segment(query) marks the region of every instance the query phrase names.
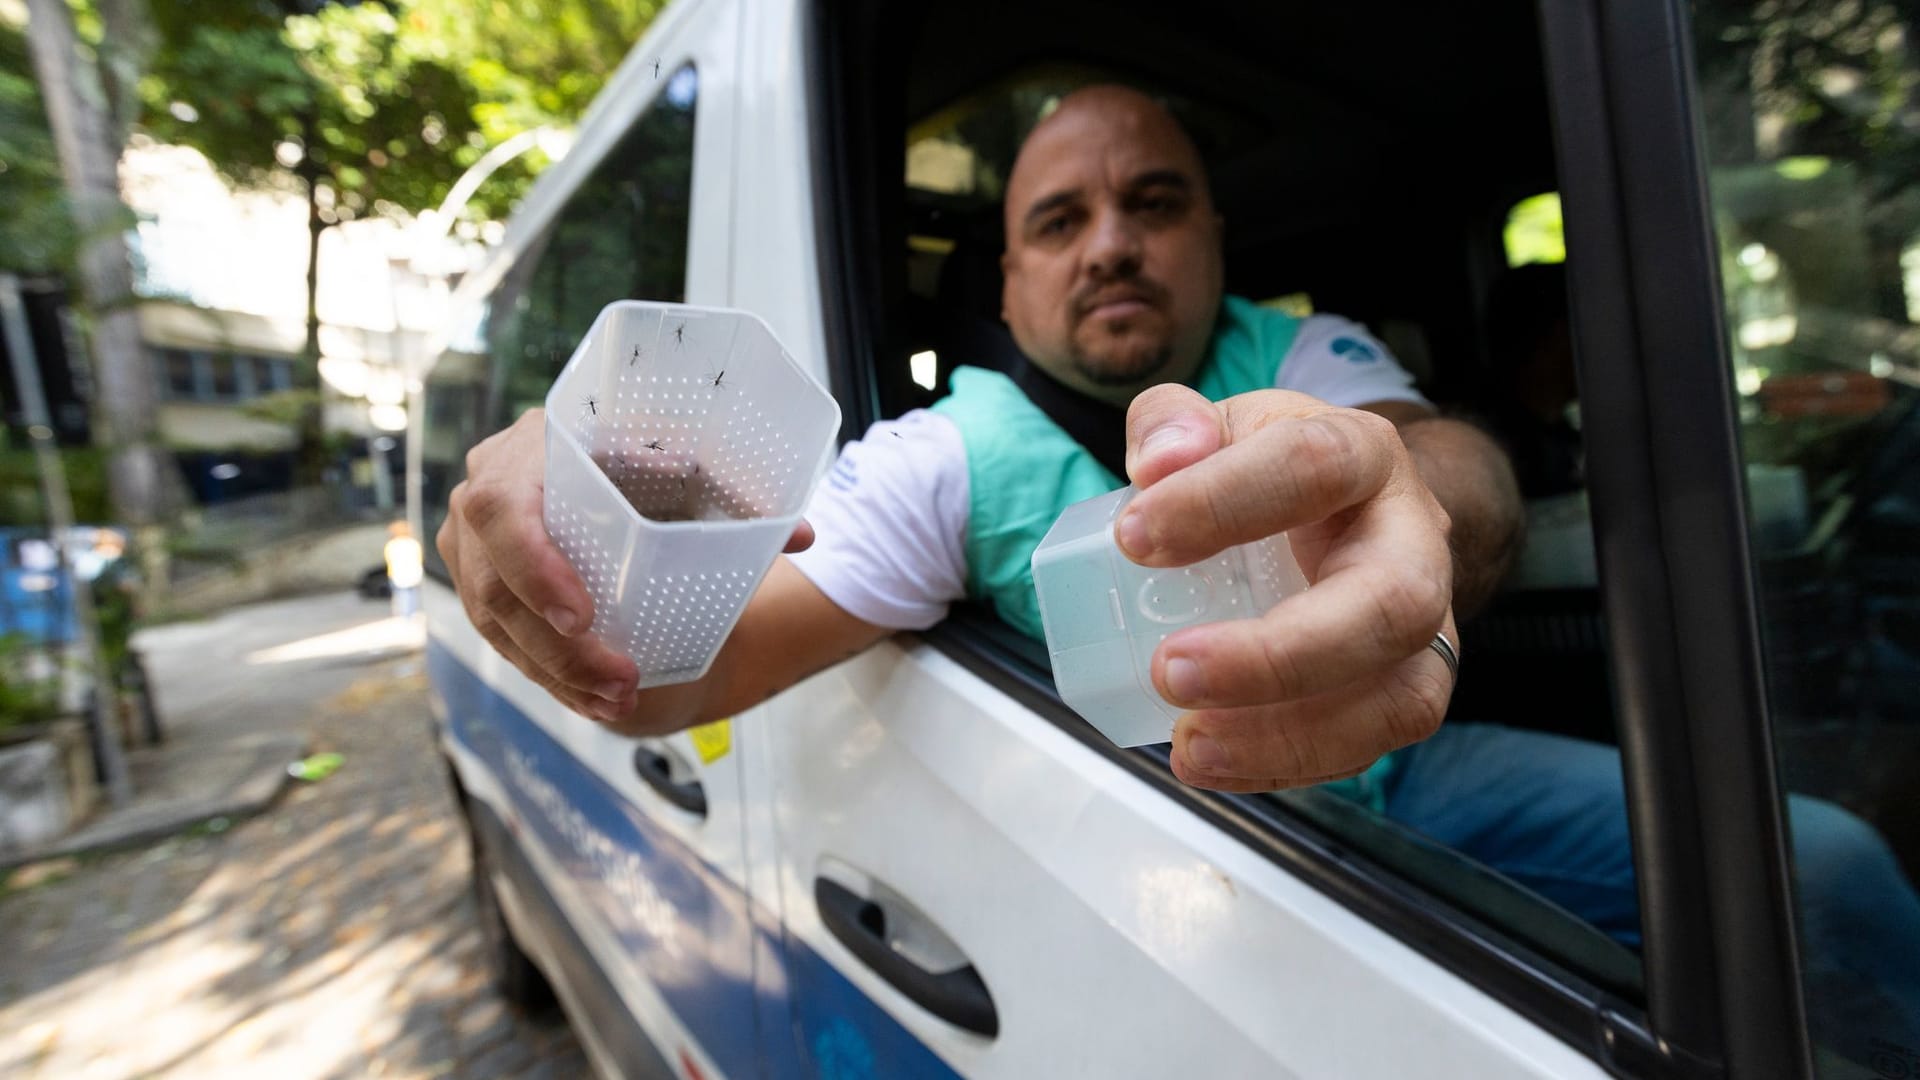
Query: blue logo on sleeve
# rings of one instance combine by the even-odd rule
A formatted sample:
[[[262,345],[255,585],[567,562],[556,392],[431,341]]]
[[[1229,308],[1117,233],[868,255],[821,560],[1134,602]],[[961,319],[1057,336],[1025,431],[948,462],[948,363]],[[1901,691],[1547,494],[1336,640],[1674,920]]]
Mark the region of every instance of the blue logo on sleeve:
[[[1330,343],[1330,350],[1337,356],[1342,356],[1352,363],[1371,363],[1380,360],[1380,352],[1366,342],[1350,337],[1338,337]]]
[[[827,476],[828,485],[838,491],[849,492],[858,485],[857,466],[851,458],[841,455]]]

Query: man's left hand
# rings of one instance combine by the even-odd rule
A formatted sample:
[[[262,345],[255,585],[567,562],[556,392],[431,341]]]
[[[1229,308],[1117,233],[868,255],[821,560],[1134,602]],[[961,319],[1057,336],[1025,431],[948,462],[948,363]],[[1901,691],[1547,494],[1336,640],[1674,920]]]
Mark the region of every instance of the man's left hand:
[[[1195,786],[1244,793],[1313,784],[1357,775],[1386,753],[1435,733],[1453,692],[1449,667],[1429,645],[1438,631],[1459,642],[1452,615],[1453,575],[1448,515],[1428,489],[1392,422],[1367,411],[1329,406],[1307,395],[1281,390],[1256,391],[1215,403],[1182,386],[1167,383],[1141,393],[1129,410],[1127,468],[1138,493],[1115,529],[1125,553],[1144,566],[1190,565],[1231,546],[1285,532],[1311,588],[1256,618],[1191,627],[1169,636],[1155,651],[1151,677],[1162,696],[1185,711],[1174,728],[1172,761],[1178,778]]]

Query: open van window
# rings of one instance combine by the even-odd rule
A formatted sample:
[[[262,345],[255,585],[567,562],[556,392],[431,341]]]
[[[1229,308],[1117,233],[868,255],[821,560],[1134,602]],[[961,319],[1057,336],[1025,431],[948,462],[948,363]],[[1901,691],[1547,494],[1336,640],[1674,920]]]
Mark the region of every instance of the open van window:
[[[1505,265],[1502,230],[1513,195],[1552,189],[1554,168],[1531,8],[1513,4],[1487,34],[1409,25],[1391,35],[1464,37],[1459,48],[1423,48],[1416,58],[1350,27],[1320,26],[1315,61],[1280,69],[1243,51],[1283,30],[1242,11],[1231,16],[1246,40],[1211,31],[1218,13],[1171,25],[1123,20],[1058,45],[1044,35],[994,41],[980,15],[935,8],[902,35],[899,83],[864,82],[857,92],[894,131],[870,150],[888,175],[869,179],[874,219],[849,227],[856,236],[882,225],[873,271],[880,293],[901,300],[867,316],[878,415],[894,416],[938,400],[958,364],[1003,368],[1020,361],[1001,316],[1002,194],[1023,136],[1073,88],[1107,80],[1139,86],[1166,103],[1193,135],[1209,169],[1224,220],[1227,293],[1266,300],[1301,319],[1325,311],[1366,322],[1442,405],[1478,416],[1490,408],[1487,308]],[[1327,789],[1227,800],[1266,837],[1312,836],[1335,876],[1364,871],[1427,913],[1563,966],[1568,976],[1632,1002],[1641,996],[1637,919],[1610,901],[1576,915],[1573,891],[1543,897],[1513,862],[1500,871],[1453,846],[1500,847],[1483,836],[1424,831],[1435,820],[1423,810],[1414,825]],[[1589,821],[1537,824],[1543,834],[1564,827],[1572,860],[1599,859],[1630,894],[1632,881],[1617,757],[1612,742],[1598,596],[1591,578],[1544,606],[1537,595],[1501,601],[1488,614],[1491,629],[1464,626],[1474,656],[1450,723],[1522,740],[1537,734],[1542,760],[1565,769],[1567,747],[1597,791],[1584,813],[1606,815],[1605,828],[1580,838]],[[1045,648],[975,603],[961,607],[931,637],[1074,733],[1097,740],[1053,695]],[[1499,143],[1463,157],[1457,147],[1472,131],[1422,128],[1434,104],[1396,91],[1444,86],[1456,106],[1482,110]],[[1544,678],[1503,687],[1504,674],[1536,666],[1544,652],[1573,672],[1584,700],[1560,702]],[[1388,81],[1347,79],[1353,62],[1381,48],[1413,65]],[[1057,4],[1036,17],[1048,28],[1076,25],[1074,4]],[[1124,755],[1167,778],[1164,749]],[[1179,65],[1149,60],[1159,46],[1183,59]],[[1224,82],[1193,77],[1201,69],[1236,73]],[[890,115],[886,103],[903,100],[913,111]],[[1500,62],[1476,62],[1477,53],[1496,50]]]

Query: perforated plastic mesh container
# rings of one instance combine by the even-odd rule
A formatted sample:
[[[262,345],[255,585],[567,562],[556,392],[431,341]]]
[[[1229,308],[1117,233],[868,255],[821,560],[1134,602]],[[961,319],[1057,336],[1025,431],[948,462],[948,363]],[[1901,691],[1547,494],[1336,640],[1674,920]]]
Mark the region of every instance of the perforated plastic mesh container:
[[[1118,550],[1112,527],[1136,491],[1128,487],[1068,507],[1054,523],[1032,558],[1032,569],[1056,685],[1062,699],[1118,746],[1133,746],[1167,741],[1180,710],[1161,697],[1151,681],[1151,659],[1159,643],[1178,629],[1203,623],[1260,616],[1284,598],[1308,587],[1284,535],[1229,548],[1209,559],[1183,568],[1149,568],[1134,563]]]
[[[703,675],[797,523],[833,449],[841,414],[833,398],[797,365],[761,320],[746,312],[622,300],[603,309],[548,394],[544,515],[548,532],[582,578],[596,604],[592,631],[637,662],[642,687],[689,681]]]

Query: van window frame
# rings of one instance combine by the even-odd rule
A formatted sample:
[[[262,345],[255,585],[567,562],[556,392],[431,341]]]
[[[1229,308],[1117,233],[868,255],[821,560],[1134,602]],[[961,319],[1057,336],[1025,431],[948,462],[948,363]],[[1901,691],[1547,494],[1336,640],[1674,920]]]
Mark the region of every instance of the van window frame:
[[[1737,429],[1730,402],[1713,235],[1695,123],[1692,57],[1685,13],[1675,0],[1539,0],[1538,11],[1569,243],[1573,317],[1607,628],[1646,937],[1647,1008],[1623,1001],[1347,850],[1318,828],[1261,802],[1182,786],[1165,766],[1165,751],[1119,751],[1060,703],[1047,672],[1018,658],[981,620],[955,617],[924,635],[929,643],[1163,793],[1620,1074],[1687,1077],[1811,1068],[1798,975],[1781,806],[1765,711]],[[857,438],[880,413],[873,311],[887,311],[879,222],[863,209],[884,205],[873,178],[893,175],[873,162],[894,106],[862,95],[852,73],[890,55],[869,0],[822,0],[806,20],[814,207],[821,229],[818,255],[831,383],[845,407],[842,440]]]
[[[1542,0],[1543,31],[1556,99],[1556,128],[1568,245],[1576,366],[1589,423],[1588,474],[1619,703],[1619,725],[1646,923],[1645,961],[1651,1017],[1663,1037],[1735,1075],[1812,1072],[1798,955],[1783,801],[1770,733],[1741,450],[1698,108],[1690,17],[1673,0]]]

